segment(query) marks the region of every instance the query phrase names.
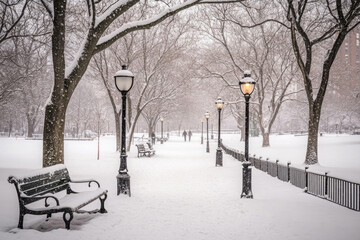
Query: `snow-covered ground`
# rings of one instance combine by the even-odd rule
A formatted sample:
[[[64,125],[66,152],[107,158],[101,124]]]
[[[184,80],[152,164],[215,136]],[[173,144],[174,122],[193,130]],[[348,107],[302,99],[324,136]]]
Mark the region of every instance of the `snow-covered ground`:
[[[102,187],[110,191],[105,204],[108,214],[82,215],[75,215],[69,232],[65,229],[61,214],[55,214],[47,223],[44,216],[25,216],[24,230],[17,229],[18,213],[18,206],[15,188],[6,181],[9,175],[26,171],[26,168],[41,168],[41,141],[32,140],[0,138],[0,191],[2,196],[0,200],[0,239],[51,239],[55,240],[66,239],[88,240],[97,239],[155,239],[159,240],[196,239],[265,239],[269,240],[290,239],[349,239],[359,239],[360,233],[359,223],[360,213],[307,194],[288,183],[282,182],[260,171],[253,169],[253,187],[254,199],[240,199],[242,175],[241,163],[224,154],[224,167],[215,167],[215,158],[216,140],[210,141],[210,153],[205,153],[205,144],[201,146],[198,135],[194,137],[192,142],[183,142],[180,138],[172,137],[169,142],[155,145],[156,155],[150,158],[146,157],[138,158],[135,145],[128,154],[128,166],[131,177],[132,197],[116,195],[116,177],[119,166],[119,153],[115,153],[115,137],[105,137],[101,139],[100,160],[96,160],[97,141],[65,141],[65,163],[70,172],[70,176],[77,179],[86,178],[93,178],[99,181]],[[286,161],[304,161],[299,157],[293,157],[303,153],[290,148],[288,153],[278,153],[282,149],[280,143],[289,144],[294,141],[294,146],[303,146],[290,138],[277,141],[274,137],[271,148],[256,149],[256,139],[251,140],[251,153],[258,149],[264,157],[279,158],[287,157]],[[359,157],[359,137],[350,141],[358,147],[350,147],[349,156]],[[229,144],[240,144],[234,135],[224,135],[224,143],[229,140]],[[345,138],[328,146],[345,146],[341,151],[345,151],[348,145]],[[90,209],[99,207],[99,200],[86,207]],[[320,151],[330,152],[336,149],[321,150],[320,144]],[[356,162],[348,168],[357,167]],[[339,166],[329,165],[334,168]]]

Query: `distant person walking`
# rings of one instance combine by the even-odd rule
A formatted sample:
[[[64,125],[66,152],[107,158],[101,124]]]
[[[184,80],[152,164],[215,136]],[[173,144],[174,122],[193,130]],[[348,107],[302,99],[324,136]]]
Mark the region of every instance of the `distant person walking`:
[[[192,133],[190,129],[188,134],[189,138],[189,143],[191,141]]]
[[[186,141],[187,133],[184,129],[184,132],[182,134],[184,138],[185,143]]]

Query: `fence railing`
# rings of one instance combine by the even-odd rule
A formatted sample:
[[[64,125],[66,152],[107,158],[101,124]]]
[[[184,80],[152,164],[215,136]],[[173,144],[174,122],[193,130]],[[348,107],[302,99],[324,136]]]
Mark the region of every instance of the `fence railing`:
[[[249,157],[249,160],[254,167],[264,172],[285,182],[289,182],[295,186],[303,189],[308,193],[313,195],[330,201],[353,210],[360,211],[360,184],[331,176],[327,172],[323,173],[314,172],[308,169],[308,166],[301,167],[291,166],[291,162],[284,164],[279,162],[279,160],[273,161],[266,159],[258,158],[254,155]],[[221,147],[225,152],[241,162],[245,161],[244,153],[232,148],[227,147],[221,141]]]
[[[301,169],[294,167],[290,167],[290,180],[291,184],[300,188],[305,189],[307,185],[306,183],[307,179],[306,170],[309,168],[307,167],[303,168],[305,169]]]

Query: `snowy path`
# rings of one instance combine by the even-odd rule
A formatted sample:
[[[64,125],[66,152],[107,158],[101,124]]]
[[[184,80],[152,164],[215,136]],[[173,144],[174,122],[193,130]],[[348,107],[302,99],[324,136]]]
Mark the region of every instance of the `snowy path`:
[[[193,142],[183,142],[179,139],[156,145],[156,155],[151,158],[136,158],[136,147],[129,153],[128,166],[131,177],[132,197],[124,196],[116,196],[116,174],[119,164],[117,153],[112,152],[112,143],[104,141],[102,159],[96,162],[86,149],[94,149],[89,145],[66,150],[66,164],[69,169],[70,175],[77,178],[92,177],[100,181],[102,187],[109,190],[109,195],[105,205],[109,213],[102,215],[76,215],[72,223],[72,230],[67,232],[64,228],[61,214],[56,214],[47,223],[42,216],[25,216],[25,230],[16,229],[18,210],[13,186],[7,183],[6,179],[11,173],[20,170],[0,168],[0,191],[5,192],[0,199],[0,239],[72,239],[83,240],[99,239],[170,240],[185,239],[189,240],[208,239],[220,240],[241,239],[287,239],[328,239],[359,239],[360,233],[359,225],[360,213],[352,211],[329,202],[306,194],[301,190],[255,169],[253,171],[253,185],[254,199],[240,199],[241,189],[241,163],[224,154],[224,167],[215,167],[215,156],[216,142],[212,141],[210,146],[211,152],[205,153],[205,144],[201,145],[196,137]],[[96,202],[90,206],[98,208],[100,203]]]

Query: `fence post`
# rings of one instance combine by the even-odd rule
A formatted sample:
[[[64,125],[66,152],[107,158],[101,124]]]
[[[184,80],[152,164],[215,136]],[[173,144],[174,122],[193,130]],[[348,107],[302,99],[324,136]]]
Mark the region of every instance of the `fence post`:
[[[325,172],[325,197],[327,200],[328,196],[328,172]]]
[[[278,179],[278,164],[279,160],[276,160],[276,176]]]
[[[266,158],[266,173],[268,173],[268,164],[269,158]]]
[[[306,166],[305,169],[305,190],[303,191],[307,192],[308,190],[308,174],[307,169],[310,167]]]
[[[287,162],[288,176],[288,181],[290,181],[290,166],[291,162]]]

